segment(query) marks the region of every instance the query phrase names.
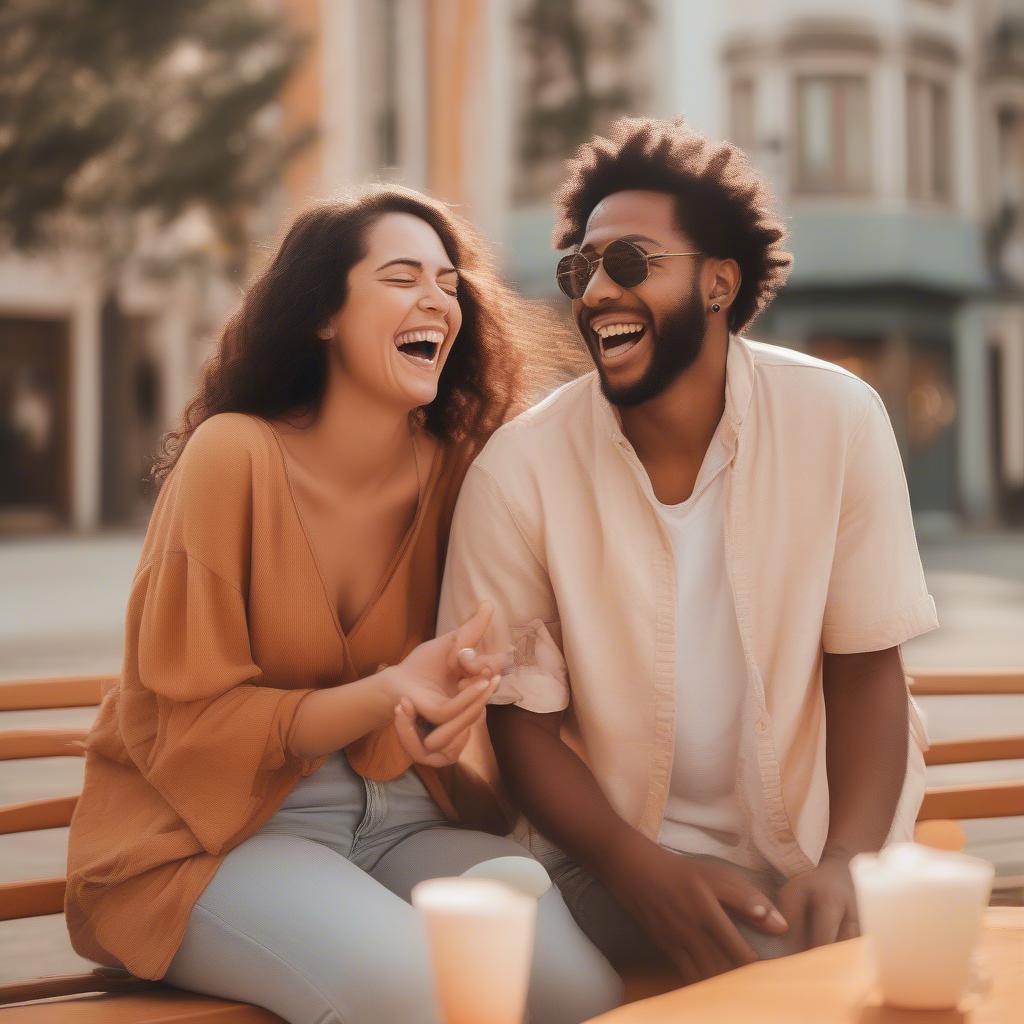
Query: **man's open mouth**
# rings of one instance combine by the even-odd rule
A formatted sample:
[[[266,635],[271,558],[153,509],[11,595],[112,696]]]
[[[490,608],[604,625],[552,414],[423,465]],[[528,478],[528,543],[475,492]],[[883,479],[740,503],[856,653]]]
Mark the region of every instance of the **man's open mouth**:
[[[412,361],[425,366],[432,366],[436,360],[444,340],[444,334],[436,330],[411,330],[396,336],[395,343],[400,352]]]
[[[593,329],[600,341],[602,354],[606,357],[614,357],[623,355],[639,343],[646,333],[647,328],[644,323],[636,321],[621,321],[623,322],[607,323]]]

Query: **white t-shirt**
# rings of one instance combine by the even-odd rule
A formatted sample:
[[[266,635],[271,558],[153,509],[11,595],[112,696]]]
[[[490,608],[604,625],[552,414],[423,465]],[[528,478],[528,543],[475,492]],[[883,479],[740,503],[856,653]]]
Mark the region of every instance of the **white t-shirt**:
[[[689,499],[673,507],[657,503],[657,510],[670,535],[676,573],[675,679],[677,700],[674,755],[670,789],[660,836],[661,845],[678,852],[716,856],[743,867],[760,868],[766,864],[751,844],[749,825],[736,795],[741,714],[747,683],[747,673],[725,559],[724,542],[724,483],[732,452],[727,425],[723,422],[713,437]]]

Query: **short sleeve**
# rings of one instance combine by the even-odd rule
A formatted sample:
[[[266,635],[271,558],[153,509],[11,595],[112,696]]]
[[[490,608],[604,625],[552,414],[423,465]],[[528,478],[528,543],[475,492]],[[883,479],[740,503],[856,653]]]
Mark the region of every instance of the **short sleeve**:
[[[835,549],[823,622],[823,648],[833,654],[859,653],[887,649],[938,627],[935,604],[929,595],[916,541],[907,486],[899,451],[887,413],[880,399],[872,391],[870,403],[850,438],[846,455],[842,497]]]
[[[495,610],[492,645],[511,650],[512,664],[504,674],[491,703],[517,705],[529,711],[548,714],[568,707],[570,693],[565,663],[559,644],[560,632],[556,603],[545,568],[527,538],[523,523],[516,517],[492,475],[476,463],[467,473],[454,515],[439,610],[438,631],[443,633],[459,625],[472,615],[482,600],[493,602]]]

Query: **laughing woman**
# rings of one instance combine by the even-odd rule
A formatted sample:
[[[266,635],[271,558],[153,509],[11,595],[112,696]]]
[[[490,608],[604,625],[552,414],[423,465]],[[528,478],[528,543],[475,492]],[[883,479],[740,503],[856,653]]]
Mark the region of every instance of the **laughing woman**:
[[[301,215],[229,324],[179,432],[169,436],[156,472],[163,482],[131,591],[121,683],[105,700],[88,742],[85,786],[71,829],[66,916],[75,947],[84,956],[190,989],[263,1005],[291,1022],[386,1024],[434,1021],[427,953],[408,898],[412,884],[523,850],[500,834],[506,824],[491,790],[458,760],[472,726],[480,720],[500,665],[473,651],[488,623],[486,606],[454,633],[432,640],[448,526],[462,476],[476,451],[520,399],[523,338],[538,316],[498,281],[475,234],[443,205],[404,189],[381,187]],[[553,887],[541,900],[529,1006],[537,1024],[580,1021],[616,1004],[619,980],[578,929]]]

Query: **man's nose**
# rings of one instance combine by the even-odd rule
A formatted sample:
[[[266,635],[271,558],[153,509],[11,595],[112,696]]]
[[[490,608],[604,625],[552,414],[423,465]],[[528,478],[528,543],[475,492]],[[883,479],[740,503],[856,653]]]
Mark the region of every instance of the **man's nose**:
[[[601,261],[588,282],[581,299],[584,305],[595,308],[607,302],[621,297],[623,289],[612,280],[605,271],[603,261]]]

